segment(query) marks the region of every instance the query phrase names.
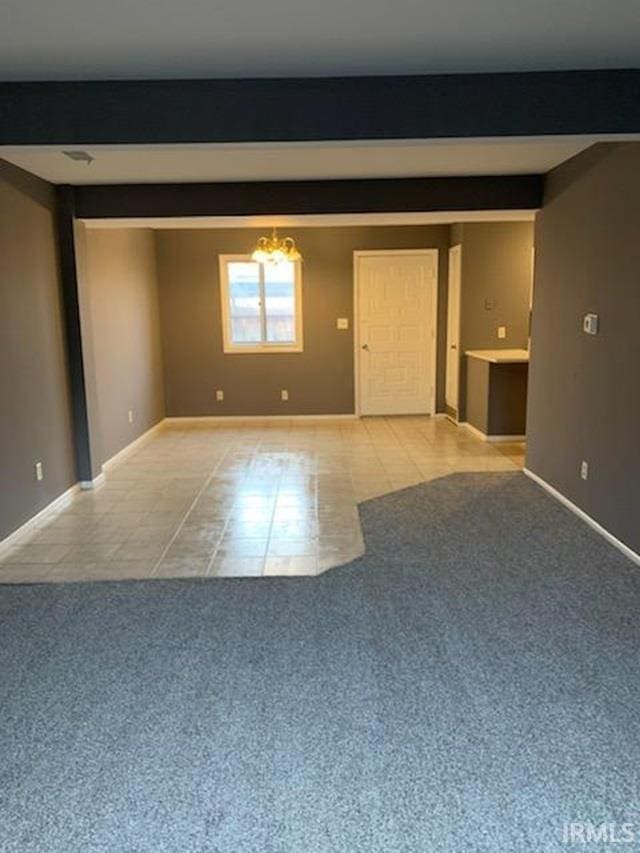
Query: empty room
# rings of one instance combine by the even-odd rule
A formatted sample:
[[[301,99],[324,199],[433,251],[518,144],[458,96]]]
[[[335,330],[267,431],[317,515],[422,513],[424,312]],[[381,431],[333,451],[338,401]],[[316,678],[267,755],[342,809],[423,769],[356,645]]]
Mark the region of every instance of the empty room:
[[[329,3],[319,29],[297,15],[288,36],[248,0],[235,9],[187,7],[146,29],[148,2],[135,0],[128,36],[99,9],[87,13],[72,36],[73,4],[31,40],[30,28],[47,13],[33,0],[16,7],[0,40],[0,636],[1,778],[0,849],[22,853],[106,851],[318,851],[544,851],[640,843],[637,803],[640,676],[640,466],[635,425],[640,415],[640,352],[637,230],[640,224],[640,30],[637,10],[620,0],[617,16],[587,9],[522,10],[522,21],[456,2],[430,16],[402,2],[386,31],[377,17],[368,40],[356,18]],[[302,50],[282,56],[292,34]]]

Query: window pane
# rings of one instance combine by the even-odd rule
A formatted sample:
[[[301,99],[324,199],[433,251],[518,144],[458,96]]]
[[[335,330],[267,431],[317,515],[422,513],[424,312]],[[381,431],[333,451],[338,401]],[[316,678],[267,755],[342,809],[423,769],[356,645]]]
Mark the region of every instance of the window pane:
[[[262,339],[262,333],[260,303],[259,268],[257,263],[245,262],[229,262],[228,266],[231,333],[231,339],[233,343],[260,343]]]
[[[295,343],[296,336],[295,317],[295,265],[289,261],[278,264],[264,264],[266,312],[267,341],[271,343]]]

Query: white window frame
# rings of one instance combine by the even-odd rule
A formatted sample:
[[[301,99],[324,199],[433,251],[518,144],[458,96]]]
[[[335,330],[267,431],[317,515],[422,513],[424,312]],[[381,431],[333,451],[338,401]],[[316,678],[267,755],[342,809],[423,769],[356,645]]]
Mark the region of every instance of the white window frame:
[[[233,262],[254,262],[250,254],[225,254],[219,256],[219,272],[223,343],[223,352],[228,353],[240,354],[273,353],[294,353],[303,351],[303,321],[301,261],[293,261],[295,274],[294,285],[295,317],[295,341],[290,344],[261,342],[257,343],[234,343],[231,336],[231,318],[229,292],[228,263]]]

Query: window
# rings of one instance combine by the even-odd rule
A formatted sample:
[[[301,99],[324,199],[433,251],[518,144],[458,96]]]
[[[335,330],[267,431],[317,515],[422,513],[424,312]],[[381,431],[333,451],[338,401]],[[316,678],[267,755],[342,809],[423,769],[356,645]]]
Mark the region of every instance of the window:
[[[302,351],[301,262],[289,262],[260,264],[252,260],[250,256],[220,255],[220,271],[224,352],[240,353]]]

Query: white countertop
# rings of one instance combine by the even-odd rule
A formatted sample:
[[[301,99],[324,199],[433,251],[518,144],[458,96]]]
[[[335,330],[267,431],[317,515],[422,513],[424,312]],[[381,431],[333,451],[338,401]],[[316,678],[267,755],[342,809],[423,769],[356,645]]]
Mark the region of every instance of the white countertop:
[[[498,349],[492,350],[489,349],[485,350],[467,350],[464,355],[493,363],[525,363],[529,361],[529,352],[524,349]]]

